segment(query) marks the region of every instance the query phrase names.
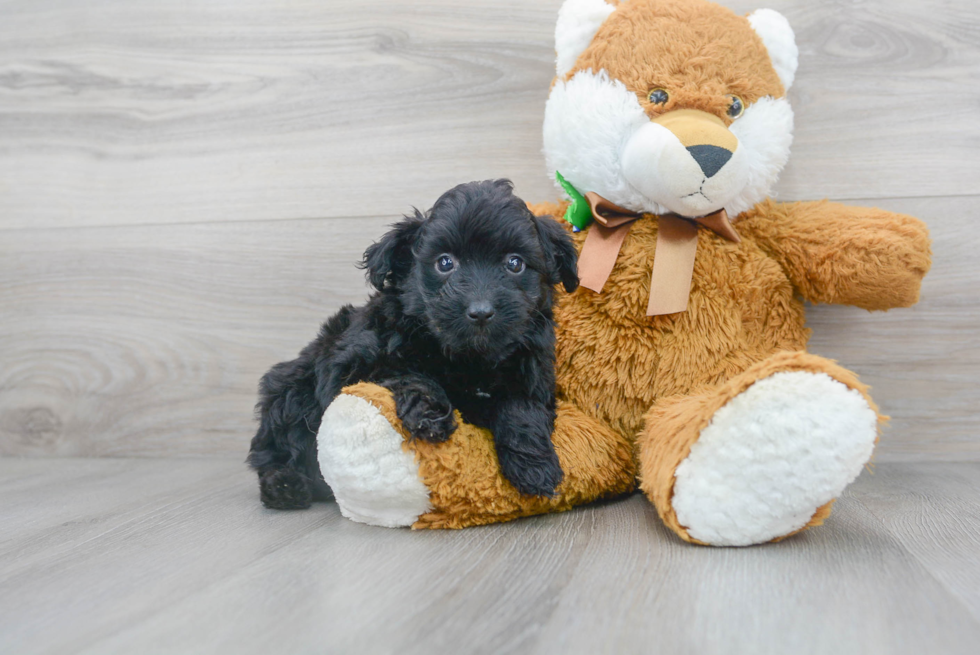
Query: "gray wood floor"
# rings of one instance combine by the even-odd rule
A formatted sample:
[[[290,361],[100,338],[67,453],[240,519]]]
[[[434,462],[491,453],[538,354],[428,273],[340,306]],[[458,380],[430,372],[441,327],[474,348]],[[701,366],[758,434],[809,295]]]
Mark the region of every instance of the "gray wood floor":
[[[390,652],[827,653],[976,653],[980,648],[980,285],[978,211],[980,181],[980,2],[900,0],[724,0],[739,13],[770,5],[791,19],[802,54],[791,98],[798,121],[793,154],[775,192],[783,200],[828,198],[911,213],[930,223],[936,259],[917,308],[884,314],[821,305],[810,309],[811,349],[858,371],[892,421],[878,447],[876,472],[852,485],[827,526],[779,544],[743,550],[697,548],[680,543],[662,528],[650,504],[638,496],[558,515],[453,533],[374,529],[343,520],[332,503],[285,515],[263,510],[244,466],[257,379],[271,364],[294,355],[326,315],[367,295],[354,261],[395,217],[463,180],[510,176],[528,201],[551,200],[557,193],[544,172],[540,128],[552,71],[554,22],[560,0],[343,0],[267,2],[256,0],[0,0],[0,653]]]
[[[852,485],[826,526],[775,545],[745,549],[711,549],[686,545],[663,528],[651,506],[640,495],[563,514],[459,531],[408,531],[363,526],[342,518],[333,502],[292,514],[265,510],[256,501],[253,479],[240,462],[221,460],[133,459],[7,459],[0,461],[0,653],[434,653],[799,653],[870,654],[975,653],[980,631],[980,463],[884,463]]]
[[[294,356],[328,314],[367,295],[362,276],[352,265],[386,225],[414,205],[425,207],[459,181],[508,175],[528,201],[552,200],[558,194],[544,172],[540,129],[552,71],[554,22],[560,0],[428,0],[410,3],[381,0],[268,3],[255,0],[0,1],[0,428],[0,455],[63,456],[238,456],[246,445],[257,378],[273,363]],[[798,119],[793,154],[776,190],[780,199],[837,199],[916,214],[931,224],[936,258],[917,308],[877,315],[835,306],[810,311],[814,352],[838,359],[872,385],[881,408],[894,418],[877,455],[883,461],[979,457],[980,321],[977,212],[980,188],[980,3],[968,0],[932,4],[911,0],[826,1],[786,0],[767,3],[790,17],[801,48],[801,66],[790,96]],[[758,7],[756,0],[728,2],[741,13]]]

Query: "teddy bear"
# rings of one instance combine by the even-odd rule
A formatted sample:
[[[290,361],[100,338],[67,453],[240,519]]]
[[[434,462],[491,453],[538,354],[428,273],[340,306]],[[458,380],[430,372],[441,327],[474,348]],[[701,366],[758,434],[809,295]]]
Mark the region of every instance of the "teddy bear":
[[[763,8],[744,17],[706,0],[566,0],[556,25],[556,75],[546,104],[543,130],[546,165],[562,196],[557,202],[531,205],[536,215],[551,215],[574,234],[583,286],[556,301],[557,416],[553,439],[565,477],[553,497],[520,495],[499,473],[491,435],[462,421],[450,440],[439,445],[410,440],[399,423],[388,390],[365,383],[350,386],[326,409],[318,436],[318,461],[345,517],[370,524],[422,528],[461,528],[559,510],[639,490],[654,504],[663,523],[686,542],[718,546],[742,546],[776,541],[820,524],[829,516],[833,502],[871,459],[884,418],[858,377],[835,362],[806,352],[805,302],[847,304],[875,311],[914,305],[931,258],[929,234],[921,221],[907,215],[822,201],[780,203],[770,197],[792,142],[793,114],[786,96],[796,73],[798,52],[793,31],[783,15]]]

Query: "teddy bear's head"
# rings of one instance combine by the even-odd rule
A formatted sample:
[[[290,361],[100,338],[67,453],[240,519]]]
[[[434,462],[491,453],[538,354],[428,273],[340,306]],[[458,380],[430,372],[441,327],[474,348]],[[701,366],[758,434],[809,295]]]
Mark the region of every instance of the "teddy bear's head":
[[[798,61],[794,35],[784,16],[762,8],[745,18],[706,0],[629,0],[616,4],[600,0],[566,0],[560,11],[556,29],[556,79],[545,109],[544,150],[550,174],[558,172],[581,193],[592,192],[632,211],[699,217],[723,208],[734,217],[767,197],[788,157],[794,118],[785,94],[792,83]]]

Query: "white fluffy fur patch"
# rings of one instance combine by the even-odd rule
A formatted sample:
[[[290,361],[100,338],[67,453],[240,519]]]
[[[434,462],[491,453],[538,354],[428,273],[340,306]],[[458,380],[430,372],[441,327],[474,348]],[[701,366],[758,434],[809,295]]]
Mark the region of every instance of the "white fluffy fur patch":
[[[808,522],[817,508],[838,497],[847,485],[855,479],[871,456],[877,434],[877,416],[860,394],[827,375],[804,372],[781,372],[759,381],[720,408],[693,446],[688,457],[677,468],[672,504],[679,521],[692,537],[715,546],[739,546],[762,543],[798,530]]]
[[[422,515],[431,510],[428,490],[419,477],[419,468],[412,454],[402,449],[403,438],[374,405],[356,396],[341,394],[326,408],[318,435],[318,459],[321,472],[334,493],[342,514],[353,521],[387,527],[409,527]]]
[[[740,118],[732,123],[730,130],[738,139],[746,175],[743,187],[736,197],[726,203],[725,208],[728,214],[733,217],[753,207],[769,195],[788,159],[793,138],[794,116],[789,102],[784,98],[763,97],[748,107]]]
[[[566,0],[559,10],[555,33],[556,61],[556,74],[560,78],[573,68],[579,56],[587,49],[602,23],[616,8],[602,0]]]
[[[714,176],[706,180],[690,153],[665,129],[649,121],[636,98],[619,80],[611,79],[605,71],[596,72],[578,71],[569,81],[556,81],[546,105],[543,131],[546,162],[553,180],[556,169],[581,192],[593,191],[624,208],[660,214],[673,211],[686,216],[704,215],[724,207],[732,218],[749,209],[768,196],[788,158],[792,141],[793,113],[787,99],[764,97],[752,104],[730,128],[740,143],[730,161]],[[687,197],[701,189],[703,197]]]
[[[642,208],[648,211],[655,211],[654,207],[663,207],[682,216],[702,216],[713,212],[728,204],[744,189],[748,173],[746,162],[746,148],[738,147],[724,166],[712,177],[706,178],[700,166],[692,155],[672,132],[657,123],[650,122],[636,130],[625,146],[621,159],[622,172],[627,181],[647,199],[653,199],[657,201]]]
[[[754,31],[759,35],[766,47],[772,64],[786,91],[792,86],[798,65],[798,48],[795,41],[795,35],[787,19],[777,11],[770,9],[760,9],[748,15],[748,20]]]
[[[581,192],[594,191],[615,203],[636,211],[642,211],[648,201],[624,177],[621,164],[622,151],[628,138],[638,129],[649,122],[636,97],[618,80],[611,79],[604,70],[596,74],[589,70],[577,72],[568,82],[557,80],[546,104],[543,131],[544,154],[552,180],[556,169]]]

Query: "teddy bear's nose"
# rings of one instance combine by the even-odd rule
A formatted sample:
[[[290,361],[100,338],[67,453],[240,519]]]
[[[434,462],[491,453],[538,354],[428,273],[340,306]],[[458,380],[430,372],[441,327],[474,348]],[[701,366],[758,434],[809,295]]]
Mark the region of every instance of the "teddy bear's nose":
[[[712,145],[695,145],[687,147],[687,149],[698,164],[706,177],[710,178],[716,174],[729,160],[732,156],[732,151],[724,148]]]

